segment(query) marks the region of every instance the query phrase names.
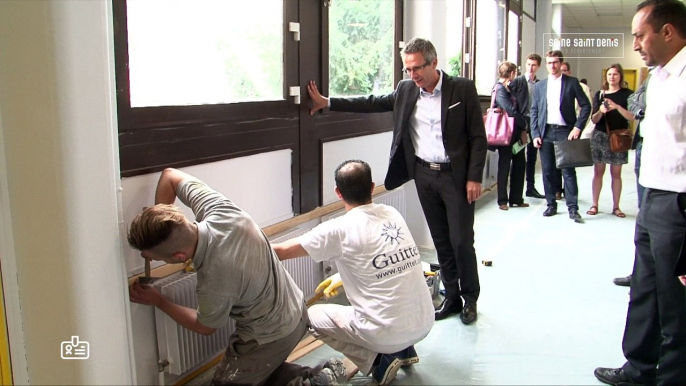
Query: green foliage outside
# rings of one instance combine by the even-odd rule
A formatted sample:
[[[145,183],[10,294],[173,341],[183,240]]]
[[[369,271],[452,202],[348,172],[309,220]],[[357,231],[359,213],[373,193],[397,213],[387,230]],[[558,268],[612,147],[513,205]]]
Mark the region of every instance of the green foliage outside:
[[[281,35],[281,25],[274,25],[262,26],[258,25],[248,34],[243,34],[241,42],[220,40],[216,45],[226,71],[226,88],[230,93],[228,99],[232,101],[277,100],[282,98],[283,92],[283,39]],[[236,49],[239,44],[245,49]]]
[[[454,76],[462,76],[461,74],[462,58],[462,54],[461,52],[456,55],[452,57],[448,60],[448,74]]]
[[[390,0],[333,0],[329,13],[329,95],[336,96],[379,94],[385,94],[393,91],[393,55],[399,54],[393,48],[393,32],[394,2]]]

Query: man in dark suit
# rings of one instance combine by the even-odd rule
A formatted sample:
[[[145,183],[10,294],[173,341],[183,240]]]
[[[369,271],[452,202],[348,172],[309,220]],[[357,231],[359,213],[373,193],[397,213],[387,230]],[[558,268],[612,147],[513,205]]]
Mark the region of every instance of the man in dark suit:
[[[535,86],[531,111],[531,130],[535,147],[539,148],[542,168],[545,194],[548,206],[542,215],[546,217],[555,215],[557,211],[555,175],[556,166],[553,141],[577,140],[591,113],[590,101],[583,91],[577,78],[562,74],[561,67],[563,60],[563,55],[561,51],[551,51],[546,54],[546,66],[550,77],[539,82]],[[575,168],[566,168],[562,170],[564,181],[565,196],[570,218],[579,223],[584,222],[578,212],[578,189]],[[577,118],[574,101],[578,101],[581,111]]]
[[[537,53],[532,53],[528,55],[526,62],[526,72],[515,78],[510,87],[519,107],[525,118],[527,126],[527,132],[531,135],[530,129],[531,125],[530,113],[533,97],[533,92],[535,85],[540,80],[536,77],[536,73],[540,67],[542,58]],[[527,197],[540,198],[545,198],[545,196],[539,193],[535,186],[535,167],[538,156],[538,151],[532,141],[528,143],[526,151],[526,183],[527,185],[525,194]]]
[[[368,113],[393,111],[394,127],[389,166],[385,181],[385,188],[393,189],[413,179],[437,251],[446,298],[442,306],[435,314],[436,321],[461,312],[460,318],[464,324],[472,324],[477,318],[476,304],[480,291],[476,256],[474,248],[474,203],[481,194],[481,184],[487,149],[487,144],[480,103],[474,82],[468,79],[450,76],[437,68],[437,55],[434,46],[428,40],[413,38],[402,51],[406,73],[412,78],[401,81],[394,92],[388,95],[351,98],[325,98],[318,92],[315,82],[309,82],[308,91],[314,103],[311,113],[328,106],[331,110]]]

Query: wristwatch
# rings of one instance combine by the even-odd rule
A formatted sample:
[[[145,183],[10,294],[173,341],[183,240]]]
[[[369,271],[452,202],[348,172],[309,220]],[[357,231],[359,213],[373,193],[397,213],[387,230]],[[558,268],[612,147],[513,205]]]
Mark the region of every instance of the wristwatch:
[[[644,118],[645,114],[645,112],[641,109],[635,114],[634,119],[638,120],[642,120]]]

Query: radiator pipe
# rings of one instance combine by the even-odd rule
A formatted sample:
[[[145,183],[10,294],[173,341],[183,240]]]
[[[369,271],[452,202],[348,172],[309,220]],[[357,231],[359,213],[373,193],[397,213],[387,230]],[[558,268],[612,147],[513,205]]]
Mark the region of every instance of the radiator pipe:
[[[164,386],[165,384],[164,370],[170,363],[168,359],[163,359],[165,360],[159,360],[158,363],[158,385],[160,386]]]

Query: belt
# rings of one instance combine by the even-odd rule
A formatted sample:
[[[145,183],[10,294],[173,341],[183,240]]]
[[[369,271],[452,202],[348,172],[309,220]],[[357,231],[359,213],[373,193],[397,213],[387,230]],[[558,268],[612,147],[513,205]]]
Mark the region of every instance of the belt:
[[[547,124],[546,123],[546,127],[554,129],[566,129],[567,127],[567,125],[548,124]]]
[[[430,168],[430,169],[438,171],[444,171],[451,170],[451,164],[449,163],[437,163],[424,161],[424,160],[418,157],[415,157],[417,163],[424,167]]]

